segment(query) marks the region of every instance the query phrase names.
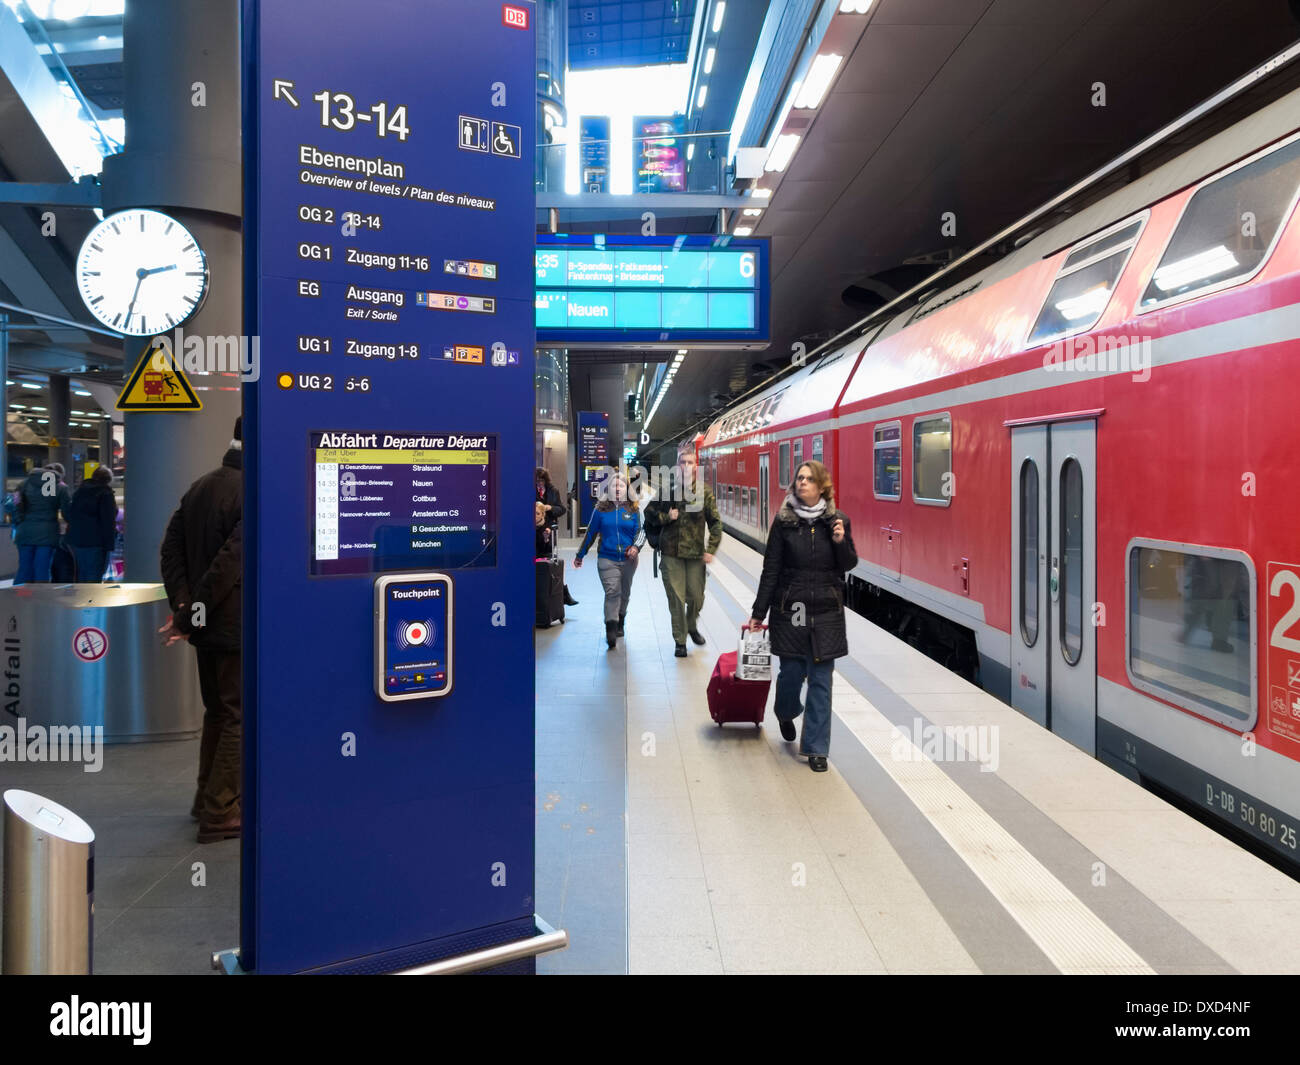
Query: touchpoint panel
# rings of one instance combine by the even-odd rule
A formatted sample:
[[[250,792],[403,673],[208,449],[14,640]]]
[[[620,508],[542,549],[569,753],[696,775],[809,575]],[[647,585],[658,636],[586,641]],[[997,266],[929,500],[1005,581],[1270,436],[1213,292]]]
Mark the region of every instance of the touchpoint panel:
[[[313,431],[309,443],[314,499],[310,560],[311,576],[338,576],[437,567],[449,569],[497,566],[496,436],[429,432],[415,434],[371,431]]]
[[[449,694],[453,683],[453,584],[450,576],[438,573],[418,573],[379,577],[375,583],[375,692],[383,701],[390,702],[434,698]]]

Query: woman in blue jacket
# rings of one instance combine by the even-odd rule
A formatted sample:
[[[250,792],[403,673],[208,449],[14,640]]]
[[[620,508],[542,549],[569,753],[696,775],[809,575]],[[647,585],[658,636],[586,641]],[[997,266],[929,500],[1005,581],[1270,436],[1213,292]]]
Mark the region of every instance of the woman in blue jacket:
[[[637,502],[629,498],[625,479],[616,474],[610,485],[608,496],[596,505],[583,542],[575,558],[574,568],[581,568],[584,557],[596,538],[600,538],[597,567],[605,593],[604,613],[607,645],[611,650],[615,647],[617,638],[624,635],[624,622],[639,551],[645,540]]]

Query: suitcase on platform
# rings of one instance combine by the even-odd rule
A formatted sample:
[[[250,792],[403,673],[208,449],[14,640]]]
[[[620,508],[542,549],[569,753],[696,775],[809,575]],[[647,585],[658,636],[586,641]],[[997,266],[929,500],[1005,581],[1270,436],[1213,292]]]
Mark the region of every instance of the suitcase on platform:
[[[709,709],[712,719],[720,726],[729,722],[748,722],[761,727],[771,681],[745,681],[736,678],[737,652],[729,651],[721,654],[715,666],[707,691]]]
[[[535,563],[536,595],[536,626],[540,628],[548,628],[556,621],[564,622],[564,562],[560,559],[537,559]]]

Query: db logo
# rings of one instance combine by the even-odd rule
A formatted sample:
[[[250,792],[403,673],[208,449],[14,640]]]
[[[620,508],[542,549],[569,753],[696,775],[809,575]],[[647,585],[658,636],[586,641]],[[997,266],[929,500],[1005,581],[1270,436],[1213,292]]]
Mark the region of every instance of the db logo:
[[[510,5],[503,5],[503,21],[504,25],[522,29],[528,29],[528,12],[526,8],[515,7]]]

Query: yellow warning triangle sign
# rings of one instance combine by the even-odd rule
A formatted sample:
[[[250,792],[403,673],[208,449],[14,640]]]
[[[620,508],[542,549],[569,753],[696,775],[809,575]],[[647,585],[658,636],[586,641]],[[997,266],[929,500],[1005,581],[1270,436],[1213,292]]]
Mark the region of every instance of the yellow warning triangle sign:
[[[181,368],[177,365],[170,345],[165,343],[153,343],[145,350],[120,395],[115,408],[122,411],[156,411],[169,412],[202,410],[202,404]]]

